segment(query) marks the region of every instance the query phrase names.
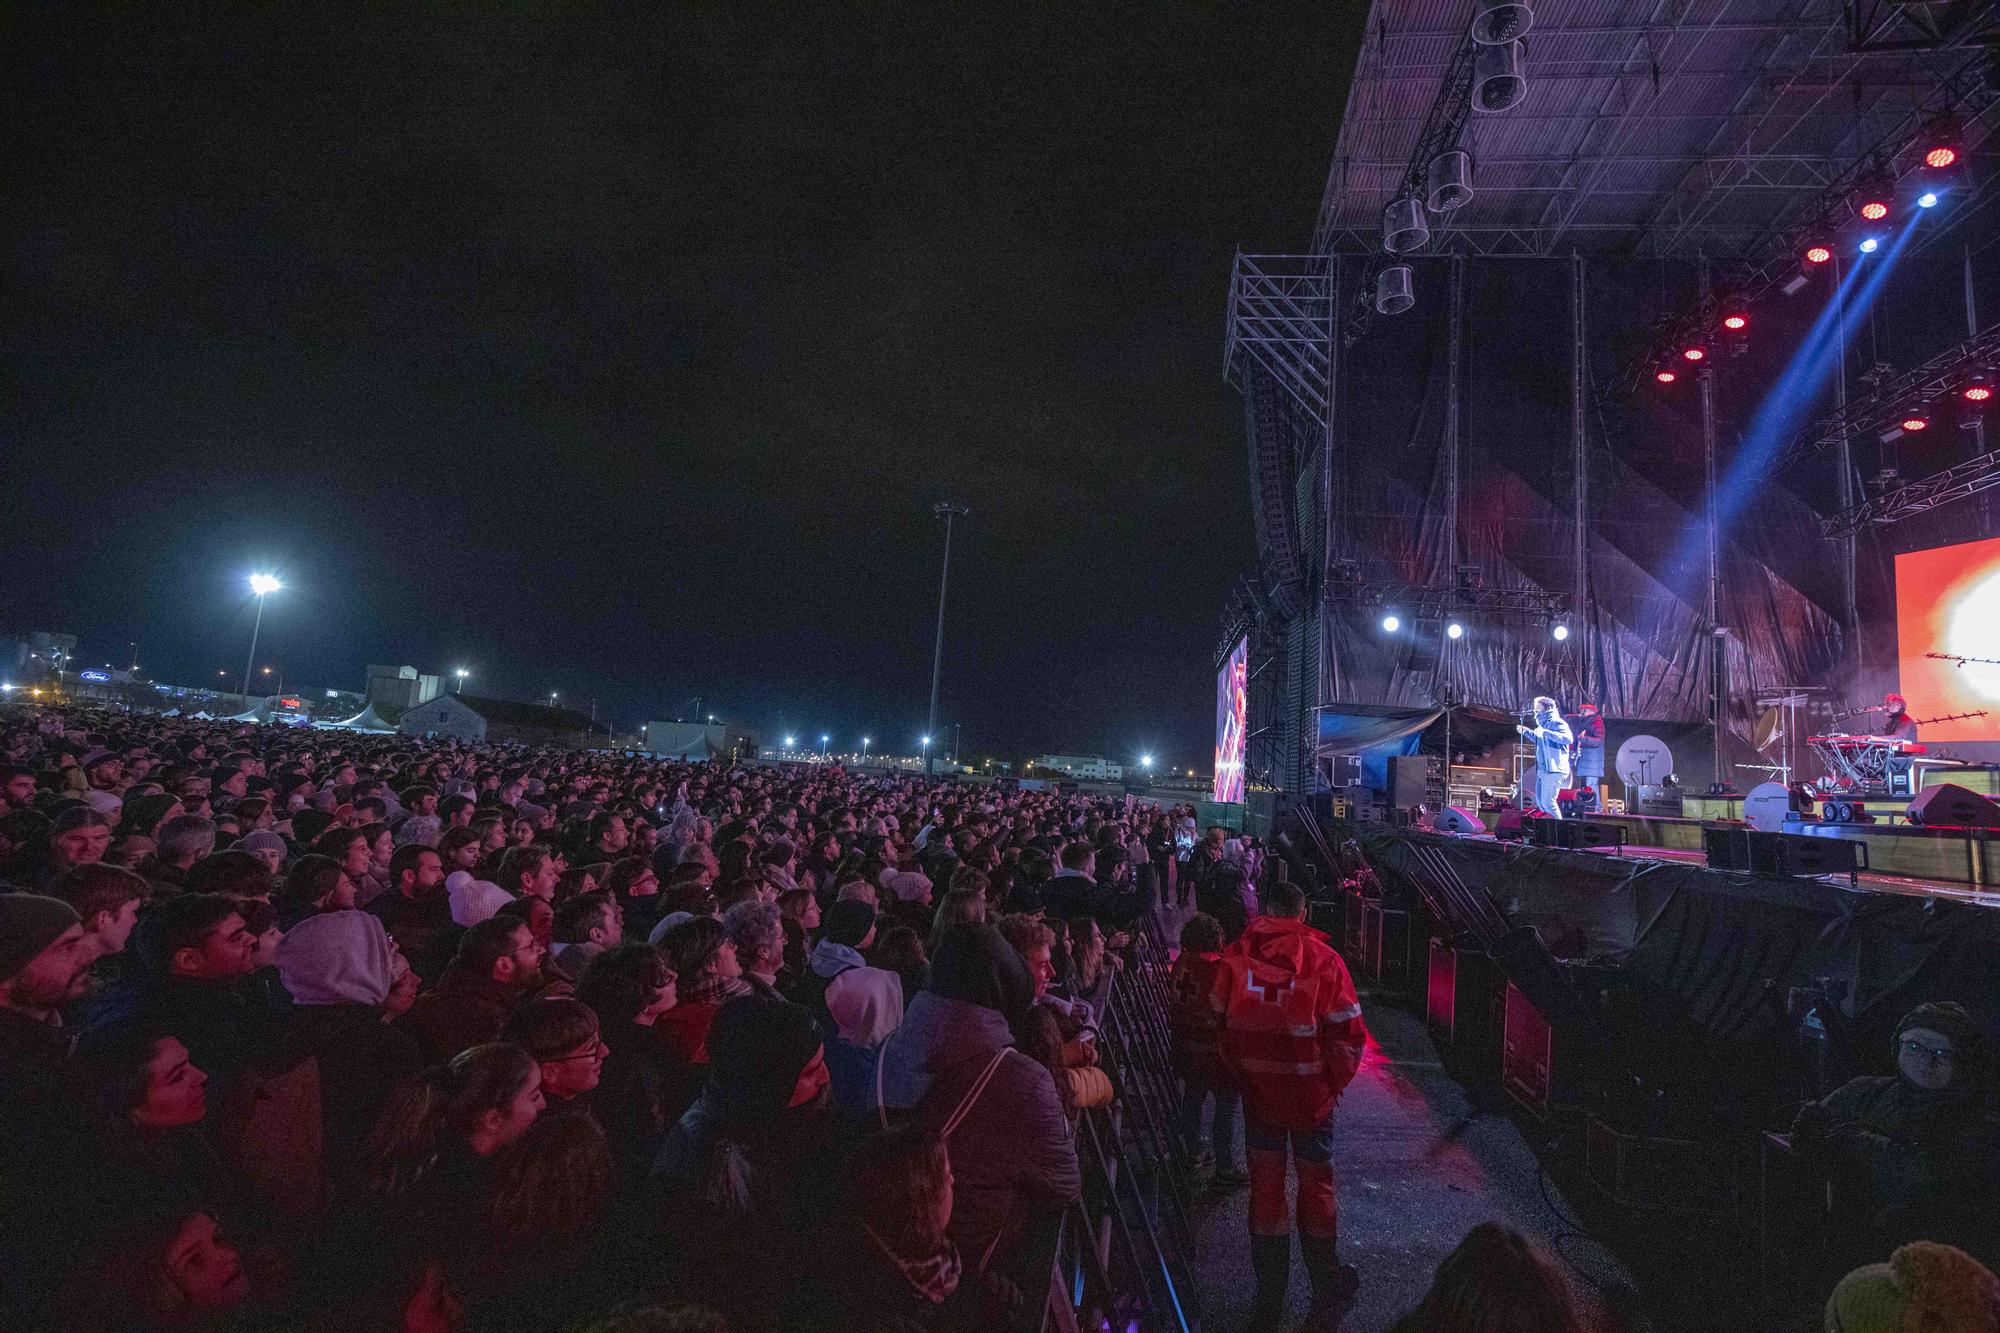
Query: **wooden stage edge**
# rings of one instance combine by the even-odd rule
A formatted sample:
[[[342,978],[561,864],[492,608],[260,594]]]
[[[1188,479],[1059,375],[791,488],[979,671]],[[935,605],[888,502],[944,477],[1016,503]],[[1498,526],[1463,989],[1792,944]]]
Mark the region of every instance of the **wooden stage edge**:
[[[1786,825],[1787,832],[1860,841],[1866,844],[1869,868],[1859,873],[1861,890],[1930,897],[2000,907],[2000,830],[1842,824],[1802,821]],[[1588,817],[1593,822],[1618,825],[1626,829],[1625,856],[1704,864],[1703,820],[1657,816],[1601,814]],[[1827,882],[1846,885],[1845,875],[1826,877]],[[1587,850],[1616,854],[1617,848],[1606,846]]]

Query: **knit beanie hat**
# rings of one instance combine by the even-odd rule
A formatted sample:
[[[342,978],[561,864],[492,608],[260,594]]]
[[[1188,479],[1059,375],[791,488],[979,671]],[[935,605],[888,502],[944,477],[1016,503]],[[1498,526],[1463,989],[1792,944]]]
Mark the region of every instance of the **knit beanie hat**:
[[[1921,1004],[1903,1017],[1897,1026],[1896,1040],[1899,1044],[1903,1034],[1912,1029],[1928,1029],[1950,1039],[1955,1053],[1952,1084],[1954,1088],[1977,1087],[1982,1083],[1989,1051],[1985,1038],[1966,1010],[1957,1003],[1947,1001]]]
[[[1830,1333],[1996,1333],[2000,1328],[2000,1279],[1969,1255],[1953,1247],[1933,1242],[1913,1242],[1897,1249],[1886,1264],[1871,1264],[1853,1270],[1837,1285],[1826,1307],[1826,1326]]]
[[[281,981],[296,1003],[307,1005],[354,1003],[379,1006],[388,996],[392,975],[392,951],[382,921],[371,914],[352,909],[311,916],[292,928],[280,941],[275,958]]]
[[[394,840],[397,846],[416,844],[435,848],[441,838],[441,822],[437,816],[411,816],[405,819],[397,829]]]
[[[128,833],[141,833],[149,835],[154,831],[168,810],[179,803],[179,797],[165,794],[151,794],[128,798],[121,808],[120,825]]]
[[[897,900],[905,902],[921,902],[933,889],[933,882],[920,872],[909,871],[896,873],[888,877],[885,887]]]
[[[835,943],[858,949],[876,920],[876,909],[866,902],[856,899],[836,901],[824,914],[823,937]]]
[[[234,844],[236,848],[249,852],[257,852],[267,850],[274,850],[279,853],[281,862],[290,850],[283,837],[270,829],[259,829],[247,833]]]
[[[741,996],[724,1004],[715,1018],[708,1037],[711,1077],[710,1088],[726,1118],[739,1122],[768,1121],[786,1110],[800,1074],[822,1045],[820,1033],[809,1012],[801,1006],[750,996]]]
[[[77,913],[62,899],[33,894],[0,893],[0,982],[11,981],[70,927],[81,923]]]
[[[302,847],[313,842],[333,824],[333,816],[328,812],[315,809],[306,809],[294,813],[291,821],[296,841]]]

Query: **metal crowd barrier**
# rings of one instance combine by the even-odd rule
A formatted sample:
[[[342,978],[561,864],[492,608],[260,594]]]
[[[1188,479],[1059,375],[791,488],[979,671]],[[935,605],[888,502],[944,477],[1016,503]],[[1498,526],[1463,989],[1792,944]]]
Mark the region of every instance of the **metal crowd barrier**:
[[[1201,1322],[1190,1207],[1196,1185],[1178,1114],[1179,1085],[1171,1063],[1169,951],[1150,915],[1134,931],[1124,968],[1113,980],[1098,1031],[1099,1058],[1116,1091],[1110,1106],[1082,1110],[1075,1130],[1084,1181],[1083,1198],[1066,1212],[1054,1237],[1050,1292],[1033,1326],[1047,1333],[1100,1329],[1195,1333]]]

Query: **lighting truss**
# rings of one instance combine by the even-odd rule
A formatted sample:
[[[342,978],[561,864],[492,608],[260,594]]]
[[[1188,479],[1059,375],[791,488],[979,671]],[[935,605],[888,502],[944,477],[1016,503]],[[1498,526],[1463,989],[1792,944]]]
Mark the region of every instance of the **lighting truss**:
[[[1566,595],[1536,588],[1467,587],[1421,583],[1384,584],[1332,580],[1323,591],[1326,602],[1333,605],[1365,606],[1389,608],[1408,618],[1437,617],[1450,614],[1505,616],[1554,619],[1568,614],[1569,600]]]
[[[1836,445],[1844,438],[1876,438],[1896,424],[1909,410],[1953,397],[1973,371],[1989,368],[2000,360],[2000,323],[1944,352],[1923,365],[1878,385],[1871,394],[1817,420],[1798,434],[1779,458],[1780,465],[1796,462],[1820,450]]]
[[[1968,127],[2000,107],[2000,94],[1986,79],[1978,62],[1974,62],[1942,80],[1944,90],[1924,105],[1914,109],[1830,181],[1805,207],[1794,209],[1715,276],[1710,298],[1661,323],[1672,330],[1711,327],[1720,296],[1746,302],[1756,301],[1795,275],[1806,244],[1836,224],[1848,199],[1866,175],[1881,170],[1899,182],[1920,170],[1921,164],[1909,150],[1940,120],[1959,115]],[[1629,392],[1645,381],[1663,355],[1662,344],[1676,336],[1670,333],[1666,339],[1656,339],[1629,360],[1605,383],[1605,394]],[[1972,190],[1959,190],[1939,207],[1932,229],[1941,230],[1952,225],[1952,214],[1970,206]]]
[[[1993,6],[1984,4],[1930,5],[1899,0],[1850,0],[1846,7],[1850,53],[1863,54],[1933,52],[1984,44],[1996,38]]]
[[[1336,299],[1333,260],[1323,255],[1238,255],[1232,272],[1224,373],[1240,382],[1240,371],[1247,360],[1265,369],[1283,387],[1290,398],[1324,433],[1331,419],[1331,371]]]
[[[2000,450],[1981,455],[1944,471],[1887,492],[1822,520],[1821,527],[1824,537],[1837,538],[1854,535],[1872,526],[1885,526],[1927,512],[2000,485]]]

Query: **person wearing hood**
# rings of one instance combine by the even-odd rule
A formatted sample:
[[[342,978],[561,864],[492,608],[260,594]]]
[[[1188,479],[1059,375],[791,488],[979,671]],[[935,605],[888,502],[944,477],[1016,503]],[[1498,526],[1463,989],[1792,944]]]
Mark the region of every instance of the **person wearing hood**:
[[[835,1034],[826,1039],[826,1059],[832,1083],[832,1100],[843,1122],[860,1125],[873,1115],[874,1076],[879,1050],[904,1019],[904,1000],[900,980],[894,973],[864,965],[843,971],[824,989],[824,1002]]]
[[[1333,1113],[1339,1097],[1356,1073],[1367,1036],[1357,995],[1346,966],[1321,933],[1305,924],[1305,897],[1295,884],[1275,883],[1265,890],[1260,914],[1223,953],[1210,993],[1219,1065],[1243,1091],[1251,1193],[1249,1216],[1252,1264],[1257,1289],[1251,1327],[1271,1325],[1282,1315],[1291,1266],[1290,1220],[1286,1192],[1287,1157],[1296,1164],[1299,1247],[1312,1285],[1314,1317],[1324,1320],[1351,1297],[1358,1278],[1353,1268],[1338,1262],[1336,1197],[1332,1161]]]
[[[1990,1250],[2000,1230],[1991,1200],[2000,1181],[2000,1129],[1988,1096],[1992,1048],[1961,1005],[1943,1002],[1920,1005],[1901,1018],[1894,1039],[1895,1076],[1857,1076],[1825,1098],[1803,1107],[1793,1127],[1795,1145],[1834,1185],[1837,1204],[1859,1210],[1853,1230],[1866,1236],[1874,1254],[1902,1241],[1922,1238],[1974,1245],[1977,1252]]]
[[[809,1010],[829,1041],[838,1034],[838,1026],[829,1012],[827,994],[835,980],[850,972],[879,973],[881,977],[896,981],[899,1013],[903,999],[900,980],[894,974],[868,965],[862,953],[876,938],[877,910],[870,904],[855,898],[835,902],[824,914],[821,936],[808,956],[806,972],[788,989],[787,998]]]
[[[903,1022],[882,1045],[875,1092],[877,1118],[886,1125],[895,1111],[911,1112],[948,1142],[953,1165],[956,1201],[949,1232],[971,1269],[1010,1271],[1019,1255],[1019,1241],[1033,1218],[1064,1208],[1080,1196],[1081,1178],[1075,1146],[1062,1099],[1046,1066],[1018,1050],[1012,1024],[1027,1017],[1035,989],[1026,963],[994,926],[964,922],[945,929],[925,989],[910,1003]]]
[[[745,1327],[768,1327],[776,1302],[794,1286],[809,1244],[832,1207],[827,1157],[831,1144],[827,1067],[819,1031],[798,1005],[741,995],[722,1006],[709,1033],[710,1075],[701,1095],[666,1137],[654,1162],[653,1179],[663,1198],[672,1254],[680,1269],[674,1285],[687,1299],[720,1308]],[[742,1280],[748,1271],[760,1274],[757,1281]]]
[[[1836,1286],[1825,1308],[1824,1326],[1828,1333],[1908,1333],[1912,1330],[1949,1330],[1953,1333],[2000,1333],[2000,1279],[1977,1260],[1953,1246],[1929,1242],[1914,1242],[1895,1249],[1887,1263],[1868,1264],[1853,1270]]]
[[[423,1069],[423,1048],[408,1032],[385,1021],[396,972],[396,950],[379,918],[360,910],[340,910],[308,918],[287,932],[278,945],[276,963],[279,979],[292,998],[291,1029],[294,1039],[319,1062],[319,1092],[326,1179],[336,1192],[353,1183],[369,1135],[399,1082]]]

